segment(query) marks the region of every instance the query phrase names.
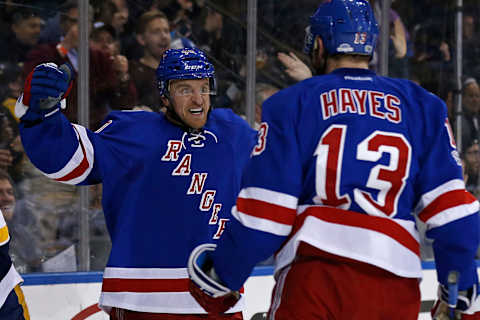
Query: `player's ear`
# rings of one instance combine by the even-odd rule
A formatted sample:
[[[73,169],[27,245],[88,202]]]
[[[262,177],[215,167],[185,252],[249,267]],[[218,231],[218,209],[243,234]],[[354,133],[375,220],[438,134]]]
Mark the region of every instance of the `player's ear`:
[[[161,100],[162,106],[167,107],[168,107],[170,103],[169,98],[168,100],[165,96],[161,96],[160,98]]]
[[[322,38],[318,36],[316,36],[314,42],[313,53],[319,57],[323,57],[324,51],[324,46]]]

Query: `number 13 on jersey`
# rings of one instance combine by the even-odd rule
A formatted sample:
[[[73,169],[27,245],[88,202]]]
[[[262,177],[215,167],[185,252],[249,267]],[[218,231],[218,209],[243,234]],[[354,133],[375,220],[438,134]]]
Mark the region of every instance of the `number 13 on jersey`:
[[[397,212],[398,200],[404,187],[409,174],[411,159],[411,146],[402,134],[377,130],[372,133],[356,146],[356,159],[374,163],[378,162],[384,153],[390,154],[388,164],[376,164],[371,169],[365,186],[379,191],[376,199],[369,192],[357,188],[353,189],[354,201],[369,215],[394,217]],[[322,135],[314,154],[316,158],[316,176],[315,180],[316,195],[313,200],[317,204],[327,205],[344,209],[349,209],[352,201],[348,193],[341,194],[341,179],[343,166],[347,164],[352,165],[353,161],[344,161],[344,153],[345,139],[348,129],[346,125],[332,125]]]

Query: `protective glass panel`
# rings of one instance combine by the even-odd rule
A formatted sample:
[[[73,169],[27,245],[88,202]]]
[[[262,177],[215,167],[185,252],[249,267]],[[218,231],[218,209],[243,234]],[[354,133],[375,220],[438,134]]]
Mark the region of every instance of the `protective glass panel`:
[[[228,107],[244,117],[247,109],[245,87],[248,75],[246,65],[247,54],[254,54],[256,62],[255,123],[261,120],[261,103],[274,92],[315,74],[308,55],[303,52],[305,29],[308,25],[308,18],[315,10],[320,0],[258,0],[257,6],[256,52],[246,52],[248,1],[191,0],[183,1],[91,1],[90,16],[89,114],[87,127],[94,131],[101,127],[104,117],[112,110],[139,109],[156,112],[162,110],[155,73],[156,66],[165,49],[195,46],[203,50],[216,67],[217,94],[213,101],[214,107]],[[26,76],[38,63],[50,61],[60,64],[68,60],[77,72],[82,68],[78,54],[78,9],[76,0],[4,2],[0,4],[1,47],[0,56],[0,169],[10,176],[0,176],[0,205],[12,235],[11,253],[19,272],[78,271],[80,265],[88,265],[90,270],[103,270],[110,250],[110,242],[101,207],[101,185],[88,187],[88,228],[80,223],[79,188],[50,180],[36,169],[26,155],[18,135],[18,120],[15,116],[14,106]],[[456,1],[396,1],[392,2],[388,12],[390,35],[387,40],[389,45],[388,56],[382,58],[377,50],[371,62],[371,68],[378,71],[383,60],[387,63],[388,75],[412,80],[445,100],[449,111],[449,119],[457,137],[461,134],[467,188],[476,195],[480,194],[479,171],[480,155],[478,150],[479,128],[477,119],[480,107],[480,92],[476,81],[480,78],[479,2],[464,1],[462,32],[456,33]],[[78,91],[74,88],[63,112],[71,122],[79,122]],[[461,58],[463,90],[461,108],[456,110],[455,63]],[[382,10],[382,0],[371,1],[379,22]],[[463,43],[460,57],[455,56],[457,39],[460,34]],[[463,108],[463,113],[453,112]],[[89,250],[79,250],[86,245]]]
[[[0,118],[2,122],[0,126],[1,145],[0,156],[0,183],[2,187],[2,195],[0,199],[0,206],[7,221],[11,236],[10,253],[16,267],[21,273],[40,272],[77,271],[78,258],[76,253],[79,235],[76,221],[78,209],[78,193],[74,186],[62,184],[48,178],[32,164],[26,154],[19,137],[19,119],[14,110],[15,102],[23,89],[24,79],[37,64],[49,61],[59,63],[65,60],[60,55],[64,53],[58,46],[66,31],[77,22],[77,13],[68,3],[61,1],[36,1],[31,3],[9,1],[0,3],[0,18],[1,28],[0,41],[2,48],[0,55],[0,90],[1,95]],[[8,192],[13,188],[14,193]]]

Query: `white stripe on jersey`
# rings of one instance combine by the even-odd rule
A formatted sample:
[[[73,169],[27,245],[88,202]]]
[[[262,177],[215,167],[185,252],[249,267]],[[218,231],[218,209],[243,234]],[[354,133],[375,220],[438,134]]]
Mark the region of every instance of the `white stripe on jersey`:
[[[296,210],[297,206],[298,198],[284,193],[273,191],[267,189],[254,187],[248,187],[250,188],[245,188],[241,190],[238,197],[246,199],[253,199],[263,201],[272,204],[285,207],[291,209]]]
[[[163,313],[186,314],[206,314],[205,310],[199,305],[189,292],[160,292],[152,293],[122,292],[108,293],[102,292],[99,301],[99,307],[104,310],[108,310],[112,307],[122,308],[140,312]],[[233,313],[240,312],[244,309],[245,299],[243,295],[234,307],[228,310],[227,313]]]
[[[188,290],[189,276],[186,268],[128,268],[106,267],[104,273],[101,297],[99,301],[99,306],[103,309],[107,311],[112,307],[123,308],[136,311],[159,313],[198,314],[206,314],[205,310],[201,307],[191,295]],[[236,305],[227,311],[228,313],[241,312],[244,308],[244,299],[242,293],[242,297]],[[146,289],[145,285],[150,284],[150,288]],[[137,288],[140,292],[136,291]]]
[[[2,307],[7,297],[17,284],[18,284],[24,281],[23,280],[19,273],[16,270],[12,263],[9,270],[3,279],[0,279],[0,308]]]
[[[267,219],[257,217],[243,213],[237,210],[237,206],[234,206],[231,212],[234,217],[243,225],[252,229],[258,230],[270,233],[281,236],[288,236],[292,229],[291,225],[284,224]]]
[[[409,221],[397,219],[385,219],[384,222],[395,228],[401,227],[405,231],[403,235],[390,234],[365,227],[342,224],[323,220],[317,217],[308,215],[305,219],[303,224],[276,256],[276,272],[291,263],[295,256],[300,240],[327,252],[371,264],[403,277],[422,278],[421,258],[416,253],[402,243],[406,236],[409,242],[419,250],[419,236],[413,221]],[[373,218],[365,214],[365,219]]]
[[[463,180],[458,179],[454,179],[447,182],[428,192],[422,195],[415,209],[415,213],[418,214],[424,209],[431,203],[440,196],[450,191],[456,190],[465,189],[465,184]]]
[[[442,211],[441,214],[438,214],[427,220],[427,230],[444,225],[448,223],[465,217],[475,213],[479,210],[479,203],[480,202],[476,201],[471,203],[458,206]]]

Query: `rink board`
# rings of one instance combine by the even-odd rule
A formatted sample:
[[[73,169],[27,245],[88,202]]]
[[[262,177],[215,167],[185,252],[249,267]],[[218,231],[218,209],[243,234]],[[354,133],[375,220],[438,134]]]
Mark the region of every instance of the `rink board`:
[[[23,288],[32,320],[109,320],[108,316],[104,312],[99,310],[96,306],[101,288],[102,272],[96,272],[80,273],[52,273],[30,274],[23,275],[25,281]],[[264,320],[263,313],[267,311],[270,301],[270,296],[274,283],[271,267],[257,267],[245,285],[246,308],[244,315],[244,320]],[[423,266],[424,277],[420,285],[422,298],[422,311],[419,316],[418,320],[426,320],[431,318],[428,312],[436,296],[437,281],[433,263],[424,261]]]

